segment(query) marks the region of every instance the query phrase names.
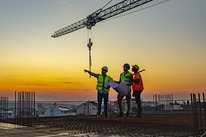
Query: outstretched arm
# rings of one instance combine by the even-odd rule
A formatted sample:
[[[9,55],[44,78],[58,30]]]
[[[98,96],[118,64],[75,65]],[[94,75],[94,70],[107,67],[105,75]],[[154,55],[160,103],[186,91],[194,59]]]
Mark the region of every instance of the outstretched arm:
[[[88,70],[84,69],[85,74],[86,72],[90,74],[92,76],[97,78],[98,76],[99,75]]]

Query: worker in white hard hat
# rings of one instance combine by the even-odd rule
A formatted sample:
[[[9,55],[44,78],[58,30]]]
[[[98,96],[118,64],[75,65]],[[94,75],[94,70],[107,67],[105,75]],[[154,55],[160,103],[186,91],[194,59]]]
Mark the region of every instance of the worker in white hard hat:
[[[85,69],[84,68],[84,72],[86,72],[90,74],[92,76],[97,78],[97,83],[96,88],[98,92],[98,97],[97,95],[98,99],[97,98],[98,102],[98,111],[97,116],[99,119],[101,112],[102,99],[104,99],[104,114],[106,118],[107,116],[107,111],[108,101],[110,86],[109,87],[109,82],[111,78],[111,77],[106,74],[108,72],[108,68],[107,66],[103,66],[101,69],[101,74],[97,74]]]

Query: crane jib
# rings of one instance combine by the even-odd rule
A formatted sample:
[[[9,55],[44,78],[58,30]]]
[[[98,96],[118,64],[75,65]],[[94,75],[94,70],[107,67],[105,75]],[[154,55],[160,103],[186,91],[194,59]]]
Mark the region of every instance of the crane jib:
[[[98,10],[95,12],[91,14],[86,18],[79,21],[68,26],[58,30],[54,32],[54,34],[50,36],[54,38],[73,32],[82,28],[87,27],[87,29],[91,29],[95,24],[101,21],[115,16],[127,11],[145,4],[150,2],[154,0],[124,0],[114,5],[103,10],[102,9]]]
[[[100,20],[101,19],[100,21],[103,20],[107,19],[122,13],[137,7],[145,4],[154,0],[125,0],[125,1],[118,3],[106,9],[101,11],[99,15]]]

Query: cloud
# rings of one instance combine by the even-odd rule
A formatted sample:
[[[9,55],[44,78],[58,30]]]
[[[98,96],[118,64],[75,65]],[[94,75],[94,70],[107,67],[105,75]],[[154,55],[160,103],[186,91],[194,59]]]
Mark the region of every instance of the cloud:
[[[62,82],[65,84],[73,84],[73,82]]]
[[[27,84],[22,84],[20,85],[31,86],[42,86],[40,87],[48,86],[48,84],[38,83],[25,83]]]

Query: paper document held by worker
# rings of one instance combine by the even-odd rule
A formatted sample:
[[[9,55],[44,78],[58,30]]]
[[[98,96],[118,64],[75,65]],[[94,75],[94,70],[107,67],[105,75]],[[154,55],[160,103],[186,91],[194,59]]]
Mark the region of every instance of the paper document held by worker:
[[[130,92],[131,89],[129,85],[128,87],[128,82],[127,82],[123,80],[122,79],[120,83],[116,83],[113,79],[110,79],[109,84],[114,90],[120,94],[125,96],[126,95]]]

